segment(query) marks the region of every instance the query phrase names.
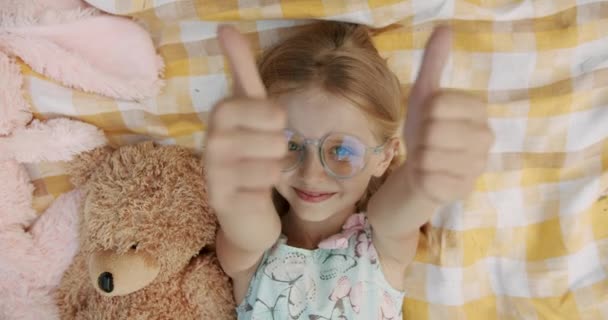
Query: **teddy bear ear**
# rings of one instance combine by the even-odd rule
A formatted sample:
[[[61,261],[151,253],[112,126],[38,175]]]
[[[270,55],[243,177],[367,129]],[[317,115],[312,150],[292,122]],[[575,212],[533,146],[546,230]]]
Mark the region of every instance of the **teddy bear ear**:
[[[71,177],[71,181],[74,186],[82,186],[86,184],[97,167],[102,163],[108,160],[114,151],[113,147],[107,146],[103,146],[80,154],[68,163],[68,172]]]

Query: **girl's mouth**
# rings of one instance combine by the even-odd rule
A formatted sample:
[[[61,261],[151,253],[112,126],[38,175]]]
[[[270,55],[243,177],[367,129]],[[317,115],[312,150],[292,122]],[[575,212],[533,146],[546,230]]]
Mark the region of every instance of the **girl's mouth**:
[[[337,193],[332,193],[316,192],[305,190],[298,189],[294,187],[293,189],[299,198],[305,201],[310,202],[316,203],[324,201],[330,198]]]

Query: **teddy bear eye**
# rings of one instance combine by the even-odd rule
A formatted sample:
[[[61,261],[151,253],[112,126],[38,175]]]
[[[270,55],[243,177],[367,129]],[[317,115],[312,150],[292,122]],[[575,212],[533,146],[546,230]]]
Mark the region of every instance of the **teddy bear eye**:
[[[131,248],[132,250],[136,250],[138,246],[138,243],[136,243],[132,245]]]

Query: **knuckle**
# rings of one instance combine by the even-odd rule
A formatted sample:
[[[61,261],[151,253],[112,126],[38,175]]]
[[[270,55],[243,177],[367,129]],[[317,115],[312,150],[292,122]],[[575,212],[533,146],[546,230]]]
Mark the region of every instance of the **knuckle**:
[[[477,143],[471,144],[471,148],[478,150],[485,153],[489,151],[494,143],[495,139],[494,135],[491,131],[485,130],[484,130],[480,133],[476,133],[474,137],[474,138],[476,142]]]
[[[265,166],[266,170],[265,175],[270,177],[271,180],[274,180],[280,175],[281,171],[280,162],[278,161],[271,161]]]
[[[212,178],[212,186],[219,194],[223,194],[228,192],[234,185],[233,172],[230,168],[223,167],[217,166],[219,167],[213,168],[217,170],[216,171]]]
[[[483,157],[481,157],[475,162],[474,166],[479,169],[478,170],[479,172],[484,171],[487,165],[487,159]]]
[[[428,118],[423,121],[422,126],[422,134],[421,138],[425,139],[429,139],[432,135],[437,134],[437,133],[440,128],[440,121],[438,121],[432,118]]]
[[[280,143],[273,138],[270,139],[266,138],[261,138],[255,141],[259,144],[256,146],[257,152],[260,157],[277,158],[281,157],[283,154],[283,149],[287,149],[284,143]]]
[[[273,155],[279,156],[283,156],[287,152],[286,141],[285,143],[285,138],[282,133],[279,135],[274,135],[271,140],[270,138],[269,145],[273,151]]]
[[[475,185],[477,180],[477,176],[473,176],[466,180],[464,185],[463,188],[464,192],[464,196],[468,195],[469,194],[475,189]]]
[[[277,104],[273,104],[271,105],[272,107],[273,113],[276,117],[278,121],[287,121],[287,116],[288,118],[287,112],[285,108]]]
[[[213,152],[208,152],[209,150],[214,151],[217,147],[217,141],[218,143],[217,134],[214,132],[209,132],[207,135],[205,143],[205,150],[206,150],[205,154],[207,158],[213,157],[215,153]]]
[[[224,119],[225,117],[230,116],[234,107],[235,101],[234,99],[225,99],[220,101],[213,107],[211,116],[213,120],[217,121],[219,119]]]
[[[272,105],[268,109],[268,115],[267,119],[275,126],[278,128],[284,128],[287,122],[287,113],[283,108]]]
[[[469,171],[471,174],[476,176],[480,174],[484,171],[485,171],[486,165],[486,161],[483,159],[478,159],[471,161],[471,162],[469,166]]]
[[[492,146],[494,143],[496,139],[495,134],[489,128],[487,129],[486,130],[486,134],[484,135],[485,141],[484,139],[484,144],[488,147]]]
[[[446,104],[446,100],[449,100],[449,94],[445,92],[441,91],[432,95],[429,100],[429,106],[431,110],[433,110],[442,106]]]
[[[488,108],[486,104],[482,101],[478,99],[476,99],[472,101],[472,105],[473,104],[475,110],[481,119],[484,119],[485,122],[487,122],[488,114]]]
[[[476,127],[469,124],[465,124],[466,127],[463,129],[465,133],[469,145],[478,145],[482,143],[485,139],[485,133],[483,130],[481,131]]]
[[[423,167],[428,168],[432,168],[434,164],[434,158],[430,149],[423,149],[423,151],[419,153],[419,160]]]
[[[215,133],[207,137],[206,146],[207,151],[206,153],[208,158],[214,159],[222,156],[222,152],[227,144],[230,145],[229,139],[223,134],[215,134]]]
[[[211,191],[210,189],[209,194],[209,202],[212,207],[216,210],[221,211],[225,209],[230,202],[228,201],[227,200],[229,195],[227,192],[220,190],[215,190]]]
[[[276,160],[278,161],[274,161],[274,172],[276,172],[277,176],[281,177],[280,176],[282,173],[283,169],[283,165],[281,160]]]

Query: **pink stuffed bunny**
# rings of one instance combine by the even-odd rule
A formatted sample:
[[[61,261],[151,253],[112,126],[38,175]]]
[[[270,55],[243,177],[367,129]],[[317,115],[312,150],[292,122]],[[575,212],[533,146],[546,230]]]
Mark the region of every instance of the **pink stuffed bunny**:
[[[25,168],[22,163],[31,163],[43,161],[67,161],[79,153],[91,150],[106,143],[101,131],[90,125],[66,119],[55,119],[44,122],[35,120],[27,126],[26,120],[32,117],[26,110],[8,111],[15,105],[6,103],[9,96],[21,103],[14,92],[0,92],[0,114],[4,116],[0,122],[0,157],[0,291],[0,319],[58,319],[57,311],[53,301],[51,291],[57,287],[63,273],[70,264],[77,249],[78,238],[77,217],[80,194],[75,190],[60,196],[39,218],[32,206],[32,193],[34,189]],[[12,83],[20,83],[20,73],[4,73],[0,70],[0,78],[8,77],[13,79]],[[16,116],[10,119],[7,115]]]
[[[0,319],[21,319],[25,320],[44,319],[59,319],[58,311],[53,299],[52,292],[58,285],[64,272],[70,264],[78,248],[78,208],[80,200],[80,194],[77,189],[62,195],[36,221],[36,214],[30,205],[32,188],[24,168],[12,160],[0,163],[0,178],[3,182],[0,186],[0,251],[2,255],[0,262],[0,291],[2,295],[0,302]]]
[[[44,123],[36,121],[24,128],[18,128],[9,135],[0,137],[0,253],[0,291],[2,295],[0,302],[0,319],[54,319],[58,317],[52,297],[52,290],[57,287],[63,273],[70,264],[77,249],[78,238],[77,217],[80,195],[77,189],[61,196],[37,219],[37,214],[31,205],[33,188],[22,162],[34,162],[48,160],[69,160],[78,153],[90,150],[105,143],[105,139],[101,131],[87,124],[65,119],[54,119]],[[7,105],[0,105],[1,110]]]
[[[14,92],[0,92],[0,133],[0,206],[0,311],[0,319],[57,319],[58,315],[50,292],[57,287],[63,273],[70,264],[77,249],[78,238],[77,221],[80,195],[77,189],[59,197],[39,218],[32,206],[32,193],[34,188],[22,163],[69,160],[78,153],[90,150],[105,143],[105,139],[101,131],[90,125],[66,119],[55,119],[45,122],[33,121],[30,125],[26,125],[31,115],[25,109],[7,110],[23,103]],[[0,78],[12,78],[11,83],[20,83],[20,73],[4,73],[0,66]],[[17,104],[7,104],[8,96],[17,100]],[[15,116],[10,119],[7,115]]]
[[[155,96],[163,82],[158,78],[162,70],[162,61],[156,53],[151,39],[144,29],[130,19],[104,14],[79,0],[0,0],[0,315],[0,320],[57,319],[58,315],[51,293],[58,285],[63,273],[70,264],[77,249],[77,211],[81,195],[77,189],[60,196],[39,217],[32,207],[32,193],[34,188],[23,164],[50,161],[68,161],[81,152],[89,151],[106,143],[103,133],[91,125],[67,119],[58,118],[45,121],[33,120],[29,105],[23,94],[23,78],[16,60],[18,58],[37,72],[66,86],[123,100],[140,100]]]

